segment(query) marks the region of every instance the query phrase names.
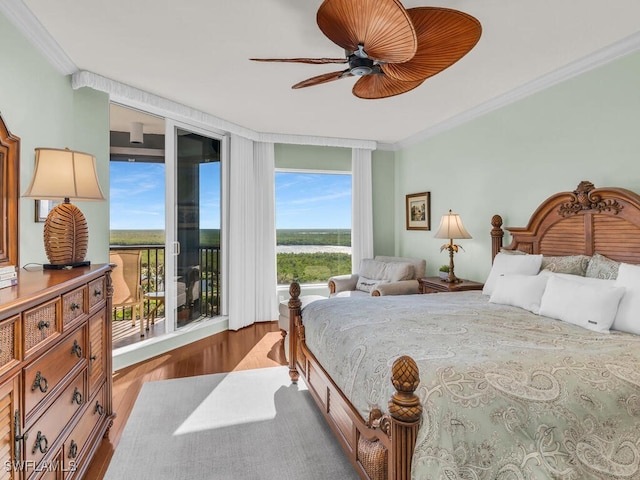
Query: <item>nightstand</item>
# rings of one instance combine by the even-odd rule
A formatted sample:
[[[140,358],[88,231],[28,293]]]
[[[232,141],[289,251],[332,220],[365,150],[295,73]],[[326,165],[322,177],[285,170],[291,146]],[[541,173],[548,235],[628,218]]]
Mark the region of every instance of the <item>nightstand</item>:
[[[419,285],[419,293],[426,294],[442,292],[454,292],[474,290],[482,290],[484,285],[483,283],[476,282],[468,280],[463,280],[457,283],[449,283],[444,281],[439,277],[424,277],[418,279]]]

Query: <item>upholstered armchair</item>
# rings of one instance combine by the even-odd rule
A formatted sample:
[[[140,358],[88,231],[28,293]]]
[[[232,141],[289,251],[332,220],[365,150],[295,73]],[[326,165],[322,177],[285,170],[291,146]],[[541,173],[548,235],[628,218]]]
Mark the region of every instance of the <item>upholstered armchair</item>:
[[[330,297],[399,295],[414,294],[419,293],[418,279],[424,276],[426,265],[426,260],[417,258],[385,256],[377,256],[373,259],[362,259],[358,273],[349,275],[336,276],[329,278],[328,282]]]

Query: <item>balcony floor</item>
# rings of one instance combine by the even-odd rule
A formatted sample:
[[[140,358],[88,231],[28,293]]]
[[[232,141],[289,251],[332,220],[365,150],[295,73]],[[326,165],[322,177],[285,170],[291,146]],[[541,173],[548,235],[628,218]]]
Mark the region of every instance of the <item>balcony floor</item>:
[[[159,336],[163,334],[165,329],[164,322],[165,321],[164,317],[156,317],[155,322],[149,329],[145,331],[145,336],[141,338],[139,323],[136,323],[136,326],[132,326],[131,320],[120,320],[112,322],[113,345],[113,349],[115,349],[143,341],[147,339]]]

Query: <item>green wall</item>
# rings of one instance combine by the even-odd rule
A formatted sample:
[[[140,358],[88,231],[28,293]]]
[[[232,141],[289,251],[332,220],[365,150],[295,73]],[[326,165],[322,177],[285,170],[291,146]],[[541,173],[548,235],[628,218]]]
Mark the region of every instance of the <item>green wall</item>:
[[[10,131],[21,139],[20,164],[20,193],[24,192],[29,184],[33,170],[35,147],[69,148],[91,153],[96,156],[100,184],[105,196],[109,193],[108,155],[109,147],[109,126],[108,95],[85,88],[76,91],[72,90],[70,77],[59,74],[49,63],[15,28],[4,16],[0,13],[0,54],[3,64],[0,77],[0,111]],[[34,199],[20,199],[20,264],[35,263],[48,263],[44,251],[42,236],[44,223],[35,223]],[[108,202],[79,202],[78,206],[88,220],[90,237],[87,258],[96,264],[108,261],[109,206]]]
[[[525,226],[533,210],[549,196],[560,191],[571,191],[583,180],[589,180],[597,186],[617,186],[640,192],[640,90],[637,85],[640,74],[640,53],[634,53],[599,68],[578,76],[451,130],[396,153],[396,248],[399,254],[427,258],[427,274],[435,274],[438,267],[448,261],[447,253],[438,251],[444,240],[432,238],[442,216],[450,209],[459,214],[473,239],[458,241],[466,251],[456,254],[456,275],[483,282],[491,266],[490,221],[493,214],[501,214],[507,226]],[[423,191],[431,191],[432,232],[406,231],[404,225],[404,195]]]
[[[351,171],[351,148],[329,147],[287,144],[277,144],[274,146],[275,162],[275,167],[282,169],[299,169],[320,170]]]

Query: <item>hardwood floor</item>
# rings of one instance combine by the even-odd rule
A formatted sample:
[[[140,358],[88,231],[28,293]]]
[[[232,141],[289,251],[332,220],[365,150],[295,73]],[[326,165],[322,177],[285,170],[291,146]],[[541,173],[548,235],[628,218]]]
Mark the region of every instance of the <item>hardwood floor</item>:
[[[286,364],[282,339],[277,322],[265,322],[255,324],[238,331],[226,331],[118,371],[113,375],[113,408],[117,415],[108,438],[103,440],[85,476],[85,480],[101,480],[104,476],[127,420],[143,383],[150,381],[199,375],[268,367]]]

